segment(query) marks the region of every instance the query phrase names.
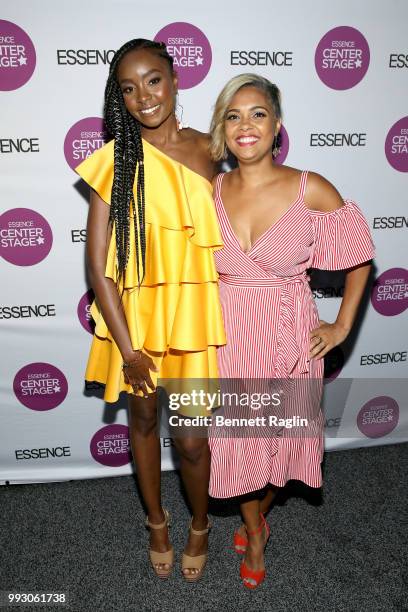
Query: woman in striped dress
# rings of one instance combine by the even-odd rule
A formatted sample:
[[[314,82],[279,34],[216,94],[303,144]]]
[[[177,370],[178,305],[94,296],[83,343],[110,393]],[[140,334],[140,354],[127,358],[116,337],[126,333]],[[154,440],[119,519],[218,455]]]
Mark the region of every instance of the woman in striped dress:
[[[277,138],[281,123],[280,94],[276,86],[258,75],[244,74],[231,79],[220,94],[216,104],[211,127],[213,159],[220,160],[230,151],[238,160],[238,167],[227,174],[219,174],[215,181],[215,202],[225,247],[215,254],[228,345],[218,349],[218,365],[221,378],[252,392],[272,388],[278,401],[261,410],[239,407],[220,407],[226,416],[266,416],[266,420],[233,428],[213,423],[210,433],[211,464],[210,495],[220,498],[242,496],[241,510],[244,523],[234,535],[235,550],[246,555],[240,568],[244,586],[254,588],[263,581],[265,573],[263,551],[270,532],[264,518],[278,487],[283,487],[289,479],[298,479],[312,487],[321,487],[321,462],[323,454],[323,419],[320,409],[324,354],[345,340],[355,319],[368,277],[374,250],[367,223],[357,205],[349,200],[343,201],[333,185],[317,174],[275,164]],[[307,269],[312,267],[329,270],[347,269],[344,295],[336,321],[331,324],[320,320],[308,282]],[[281,426],[288,421],[268,421],[271,415],[278,418],[303,417],[307,427]]]

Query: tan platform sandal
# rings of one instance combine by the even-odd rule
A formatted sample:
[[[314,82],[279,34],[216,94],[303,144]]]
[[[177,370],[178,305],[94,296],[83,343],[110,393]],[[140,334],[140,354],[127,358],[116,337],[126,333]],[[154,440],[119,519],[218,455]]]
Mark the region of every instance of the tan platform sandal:
[[[149,554],[152,567],[157,576],[161,578],[169,578],[174,562],[174,550],[172,545],[169,550],[164,552],[159,552],[149,549]],[[165,519],[161,524],[152,524],[149,520],[148,516],[146,517],[145,524],[147,528],[158,530],[166,527],[170,527],[170,516],[168,511],[163,508]],[[170,568],[166,569],[156,567],[156,564],[168,564]]]
[[[195,582],[201,578],[205,566],[208,558],[208,552],[204,554],[196,556],[190,556],[183,552],[182,557],[182,570],[183,576],[187,582]],[[193,529],[192,524],[192,520],[191,518],[190,526],[190,530],[192,534],[200,536],[208,533],[211,528],[209,520],[207,526],[204,530],[197,530]],[[196,569],[200,571],[194,574],[185,574],[184,571],[186,569]]]

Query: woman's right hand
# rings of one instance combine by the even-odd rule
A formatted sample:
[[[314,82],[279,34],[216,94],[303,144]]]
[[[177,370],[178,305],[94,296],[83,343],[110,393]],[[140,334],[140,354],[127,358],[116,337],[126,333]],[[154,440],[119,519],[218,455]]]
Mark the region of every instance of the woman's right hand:
[[[153,393],[155,391],[155,387],[150,375],[150,370],[158,373],[158,369],[151,358],[140,350],[134,352],[131,358],[126,361],[123,367],[125,383],[131,385],[135,394],[140,390],[145,398],[148,397],[148,386]]]

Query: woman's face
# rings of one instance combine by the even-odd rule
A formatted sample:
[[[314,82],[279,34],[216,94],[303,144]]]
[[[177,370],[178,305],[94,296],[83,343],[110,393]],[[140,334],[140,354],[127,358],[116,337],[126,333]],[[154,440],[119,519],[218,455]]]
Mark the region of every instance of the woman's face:
[[[117,71],[117,79],[121,89],[126,107],[129,113],[146,128],[157,128],[163,123],[174,113],[175,101],[177,90],[177,77],[171,70],[169,64],[166,59],[161,57],[156,51],[147,49],[137,49],[128,52],[120,62]]]
[[[280,121],[276,119],[272,106],[266,94],[256,87],[248,86],[241,89],[233,96],[227,110],[224,126],[226,143],[228,148],[238,161],[252,163],[263,159],[266,155],[270,155],[274,139],[280,129]]]

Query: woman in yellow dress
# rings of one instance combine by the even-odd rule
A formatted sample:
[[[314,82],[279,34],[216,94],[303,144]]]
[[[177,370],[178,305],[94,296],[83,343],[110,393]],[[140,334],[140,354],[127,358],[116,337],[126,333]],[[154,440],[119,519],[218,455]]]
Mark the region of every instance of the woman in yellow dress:
[[[121,391],[128,392],[129,422],[132,451],[142,495],[147,511],[146,523],[150,528],[150,558],[157,576],[168,577],[175,556],[168,537],[169,514],[161,505],[160,482],[160,441],[157,434],[156,387],[158,379],[217,378],[216,348],[225,342],[213,253],[222,243],[212,199],[211,179],[214,174],[207,135],[189,128],[182,129],[176,117],[177,76],[173,69],[173,61],[164,44],[136,38],[123,45],[113,57],[105,92],[105,123],[113,139],[77,167],[77,172],[92,187],[87,228],[87,255],[89,278],[97,298],[91,310],[96,326],[85,378],[105,384],[105,401],[116,402]],[[195,581],[200,577],[207,558],[209,455],[207,439],[189,436],[174,439],[179,454],[181,474],[192,512],[188,541],[183,554],[182,571],[186,580]]]

